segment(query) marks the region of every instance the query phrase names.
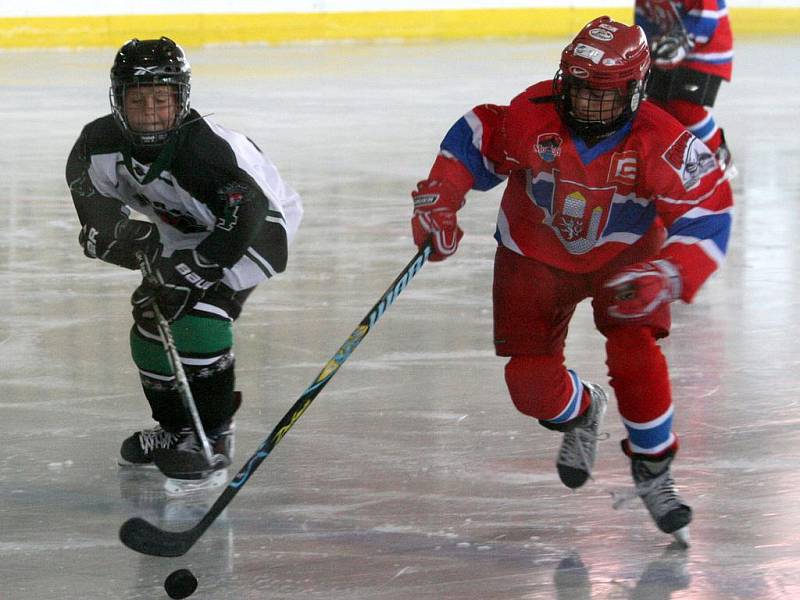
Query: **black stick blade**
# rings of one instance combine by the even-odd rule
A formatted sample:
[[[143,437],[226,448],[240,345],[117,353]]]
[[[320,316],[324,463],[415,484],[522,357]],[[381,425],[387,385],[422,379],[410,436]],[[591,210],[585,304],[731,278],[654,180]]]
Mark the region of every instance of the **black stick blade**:
[[[123,544],[129,548],[140,553],[153,556],[170,557],[176,557],[184,555],[192,546],[196,538],[192,529],[182,532],[172,532],[163,530],[138,517],[134,517],[124,522],[119,531],[119,537]]]

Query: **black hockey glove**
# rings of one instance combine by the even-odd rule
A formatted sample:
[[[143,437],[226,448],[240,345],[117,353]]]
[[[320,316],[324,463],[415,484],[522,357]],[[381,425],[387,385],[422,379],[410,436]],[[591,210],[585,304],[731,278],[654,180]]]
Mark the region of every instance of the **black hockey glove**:
[[[102,233],[88,223],[83,226],[79,234],[79,243],[87,257],[94,258],[129,269],[139,269],[139,263],[136,257],[137,252],[143,252],[148,259],[149,263],[153,264],[160,255],[161,248],[158,231],[155,225],[148,222],[124,218],[118,221],[110,234]]]
[[[207,290],[214,286],[223,276],[223,269],[215,264],[207,262],[202,256],[192,250],[179,250],[167,258],[161,258],[153,265],[151,275],[145,277],[142,283],[134,292],[131,299],[134,319],[141,323],[151,322],[156,318],[152,306],[157,305],[162,315],[169,323],[177,320],[189,310],[203,297]]]
[[[694,48],[694,44],[682,28],[675,28],[673,31],[657,40],[651,49],[651,53],[654,66],[667,70],[672,69],[680,65]]]

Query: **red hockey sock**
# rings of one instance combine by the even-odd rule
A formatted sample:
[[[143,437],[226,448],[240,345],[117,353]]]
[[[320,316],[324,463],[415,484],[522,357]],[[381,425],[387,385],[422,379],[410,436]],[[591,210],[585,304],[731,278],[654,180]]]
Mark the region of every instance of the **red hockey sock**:
[[[588,394],[585,390],[578,396],[578,392],[584,388],[575,373],[567,370],[563,365],[563,356],[534,356],[524,355],[511,357],[505,368],[505,378],[512,400],[519,411],[537,419],[558,422],[566,421],[583,413],[589,403]]]

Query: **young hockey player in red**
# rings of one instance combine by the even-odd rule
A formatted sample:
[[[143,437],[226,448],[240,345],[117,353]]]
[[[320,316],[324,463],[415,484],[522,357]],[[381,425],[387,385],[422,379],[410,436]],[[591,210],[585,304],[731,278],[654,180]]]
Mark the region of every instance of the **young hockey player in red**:
[[[480,104],[455,123],[445,137],[429,175],[413,193],[412,232],[417,246],[432,236],[435,251],[431,260],[442,260],[454,253],[463,234],[456,219],[469,189],[487,190],[507,180],[497,221],[494,287],[494,341],[497,354],[509,358],[504,373],[512,401],[521,412],[564,435],[557,461],[558,474],[566,487],[579,488],[590,477],[597,449],[597,434],[607,406],[606,392],[565,367],[564,347],[568,324],[578,302],[591,297],[596,327],[605,336],[608,372],[628,435],[621,448],[630,457],[635,487],[659,528],[687,543],[691,509],[679,498],[669,469],[679,445],[672,427],[673,408],[667,363],[656,341],[670,333],[670,302],[680,299],[690,303],[702,284],[724,260],[731,222],[732,196],[727,180],[707,146],[654,104],[642,100],[651,61],[643,30],[601,17],[589,23],[565,49],[555,79],[534,84],[506,105]]]
[[[647,97],[671,114],[715,153],[723,169],[733,174],[730,151],[725,141],[723,130],[716,124],[712,111],[721,82],[730,80],[732,75],[733,49],[733,38],[725,0],[636,0],[635,23],[643,28],[650,44],[653,65],[647,87]]]

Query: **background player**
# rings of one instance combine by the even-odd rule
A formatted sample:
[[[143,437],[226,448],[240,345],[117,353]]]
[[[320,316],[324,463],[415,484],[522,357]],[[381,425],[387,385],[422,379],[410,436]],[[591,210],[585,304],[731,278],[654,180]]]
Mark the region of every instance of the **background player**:
[[[137,251],[145,252],[156,278],[144,280],[132,295],[134,323],[130,333],[131,352],[157,427],[133,433],[121,446],[121,464],[151,464],[154,450],[176,453],[187,462],[186,479],[202,479],[211,475],[210,469],[191,470],[201,449],[179,395],[153,319],[153,305],[157,305],[171,326],[199,413],[214,452],[226,458],[217,464],[220,470],[230,462],[233,443],[233,418],[242,398],[234,389],[234,365],[232,325],[256,284],[286,269],[288,247],[303,214],[299,195],[283,182],[275,167],[252,141],[201,116],[189,106],[191,68],[181,48],[166,36],[158,39],[129,41],[117,52],[111,71],[110,98],[112,113],[86,124],[68,159],[66,175],[82,228],[78,238],[86,256],[131,269],[138,269]],[[133,210],[146,216],[150,221],[130,219]]]
[[[723,261],[729,236],[732,201],[730,187],[708,147],[652,102],[641,102],[651,57],[643,30],[601,17],[587,24],[563,52],[555,79],[534,84],[506,105],[482,104],[457,121],[447,133],[429,175],[413,193],[412,233],[417,246],[432,236],[435,250],[431,260],[442,260],[454,253],[463,234],[456,220],[469,189],[487,190],[507,180],[497,221],[493,299],[496,354],[509,358],[504,374],[512,401],[521,412],[535,418],[546,428],[564,433],[556,464],[561,481],[570,488],[582,487],[591,474],[597,448],[597,432],[606,409],[607,395],[600,386],[581,380],[576,371],[565,369],[564,347],[568,324],[579,301],[591,297],[596,327],[606,338],[608,373],[628,435],[621,445],[630,459],[636,489],[660,530],[686,541],[692,511],[677,495],[670,469],[679,441],[672,429],[673,406],[667,365],[656,340],[670,333],[670,301],[691,301],[704,281]]]
[[[725,0],[635,0],[635,23],[642,27],[650,43],[653,65],[647,88],[648,97],[670,113],[714,152],[722,167],[730,176],[734,175],[730,151],[726,143],[723,131],[716,123],[712,110],[721,82],[730,80],[732,75],[733,49],[733,38]]]

